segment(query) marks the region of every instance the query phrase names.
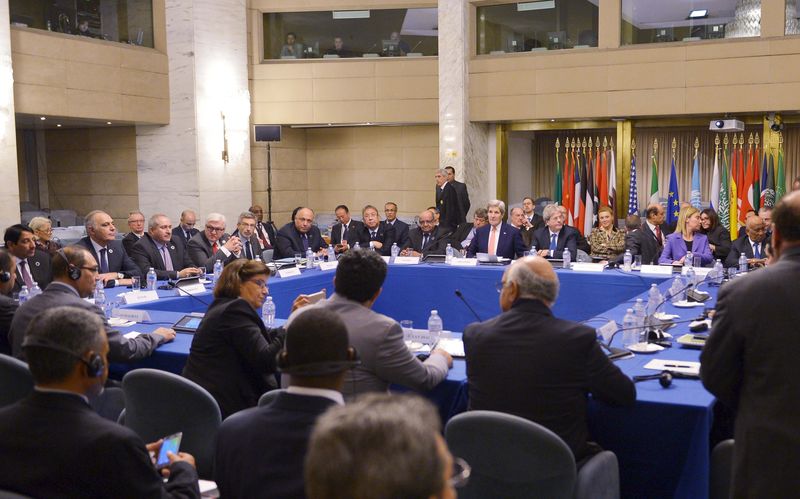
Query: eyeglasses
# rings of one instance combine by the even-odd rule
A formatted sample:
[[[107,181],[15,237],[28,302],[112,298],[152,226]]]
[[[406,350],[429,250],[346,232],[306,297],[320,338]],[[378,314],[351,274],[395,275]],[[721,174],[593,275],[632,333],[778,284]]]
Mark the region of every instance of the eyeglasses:
[[[252,223],[245,223],[243,222],[239,224],[240,227],[247,228],[255,228],[256,226],[256,224]]]
[[[251,283],[261,288],[267,289],[268,288],[266,280],[254,279],[250,280],[244,282],[246,283]]]
[[[99,272],[99,266],[91,267],[89,267],[83,266],[78,268],[89,271],[96,274],[97,273]]]
[[[452,475],[448,483],[455,488],[459,488],[465,486],[468,482],[471,472],[471,468],[467,462],[461,458],[457,457],[453,457],[453,466]]]
[[[220,228],[217,228],[207,225],[205,227],[209,232],[213,232],[215,233],[220,232],[224,232],[225,228],[224,227]]]
[[[497,292],[500,293],[501,293],[506,283],[504,282],[496,282],[495,287]]]

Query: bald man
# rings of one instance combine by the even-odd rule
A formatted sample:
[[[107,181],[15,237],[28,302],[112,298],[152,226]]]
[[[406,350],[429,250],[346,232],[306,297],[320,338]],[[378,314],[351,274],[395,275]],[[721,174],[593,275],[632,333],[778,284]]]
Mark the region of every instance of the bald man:
[[[469,390],[470,410],[490,410],[513,414],[543,425],[561,437],[569,446],[578,462],[600,451],[600,446],[591,441],[587,423],[587,393],[591,393],[593,398],[611,405],[630,406],[635,403],[636,393],[633,383],[601,351],[594,328],[553,317],[551,307],[558,297],[559,284],[558,277],[546,259],[536,256],[518,260],[504,272],[499,300],[502,313],[493,319],[467,326],[463,334]]]
[[[289,258],[299,253],[305,257],[307,249],[311,249],[315,254],[320,255],[328,246],[322,238],[318,227],[313,224],[315,213],[309,208],[305,207],[301,207],[297,209],[292,221],[283,226],[277,233],[275,245],[276,252],[275,259],[284,258]]]
[[[767,227],[762,218],[757,215],[752,215],[748,218],[745,228],[747,232],[732,243],[730,252],[727,257],[724,263],[725,267],[738,267],[739,263],[739,259],[742,254],[746,255],[749,267],[763,267],[767,260],[769,246],[770,242],[766,237]]]

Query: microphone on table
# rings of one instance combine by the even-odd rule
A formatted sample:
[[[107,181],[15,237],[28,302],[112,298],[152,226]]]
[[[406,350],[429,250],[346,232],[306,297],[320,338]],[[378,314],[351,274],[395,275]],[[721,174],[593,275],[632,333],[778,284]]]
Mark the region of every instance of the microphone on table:
[[[473,308],[468,302],[465,298],[462,293],[459,289],[455,289],[455,295],[461,300],[474,316],[477,320],[478,322],[482,322],[482,320]]]
[[[668,290],[663,299],[655,308],[652,312],[646,316],[644,326],[647,331],[647,341],[664,346],[665,339],[663,327],[668,322],[659,320],[654,316],[660,308],[666,303],[671,301],[672,297],[688,290],[687,297],[688,301],[701,301],[695,298],[696,294],[692,295],[692,291],[696,293],[696,288],[716,277],[710,272],[698,282],[691,282],[680,289],[673,294]]]
[[[159,288],[162,289],[173,289],[178,288],[179,294],[184,293],[190,297],[198,301],[207,307],[211,305],[203,300],[193,293],[189,292],[186,288],[177,286],[181,279],[174,280],[170,278],[165,285]],[[193,277],[189,279],[200,279],[197,277]]]

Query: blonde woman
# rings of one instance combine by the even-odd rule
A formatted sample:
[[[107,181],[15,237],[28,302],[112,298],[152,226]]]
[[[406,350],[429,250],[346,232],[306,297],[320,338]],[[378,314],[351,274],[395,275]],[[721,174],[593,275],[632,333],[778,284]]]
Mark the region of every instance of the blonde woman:
[[[614,218],[613,211],[607,206],[601,206],[598,211],[598,227],[594,228],[589,237],[589,241],[591,248],[591,257],[609,260],[616,258],[625,250],[625,235],[623,231],[618,230],[614,223]]]
[[[713,259],[707,236],[699,232],[701,227],[700,213],[698,209],[691,206],[686,206],[680,211],[675,232],[667,236],[662,254],[659,260],[659,264],[683,264],[688,251],[691,251],[694,257],[700,256],[702,267],[710,264]]]

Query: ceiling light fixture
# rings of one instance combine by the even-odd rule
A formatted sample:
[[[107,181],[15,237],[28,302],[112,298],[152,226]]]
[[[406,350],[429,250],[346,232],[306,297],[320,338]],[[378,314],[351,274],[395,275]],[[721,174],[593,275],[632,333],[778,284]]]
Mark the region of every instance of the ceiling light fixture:
[[[695,10],[691,10],[688,16],[688,19],[696,19],[707,18],[708,16],[708,9],[693,9]]]

